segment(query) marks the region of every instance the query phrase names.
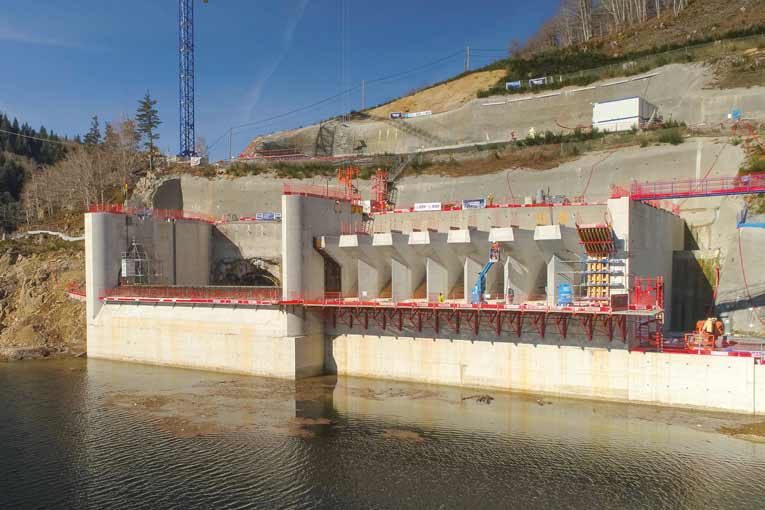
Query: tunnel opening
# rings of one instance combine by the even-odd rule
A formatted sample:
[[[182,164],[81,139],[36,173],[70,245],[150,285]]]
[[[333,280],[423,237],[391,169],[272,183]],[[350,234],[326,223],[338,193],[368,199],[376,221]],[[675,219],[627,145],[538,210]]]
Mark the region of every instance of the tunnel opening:
[[[279,287],[281,283],[280,279],[277,275],[279,270],[278,264],[274,261],[267,261],[262,258],[250,259],[226,260],[217,263],[213,271],[211,285],[234,286]]]

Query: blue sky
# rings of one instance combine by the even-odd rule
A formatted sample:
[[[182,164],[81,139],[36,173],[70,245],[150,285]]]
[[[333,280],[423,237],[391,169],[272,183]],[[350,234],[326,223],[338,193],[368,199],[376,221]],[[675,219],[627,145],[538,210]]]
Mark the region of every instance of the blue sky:
[[[367,87],[368,107],[463,71],[465,46],[480,49],[505,49],[512,38],[523,40],[554,12],[558,0],[538,0],[532,3],[502,0],[260,0],[196,0],[196,130],[210,145],[232,127],[257,121],[313,103],[369,80],[413,69],[460,52],[433,66]],[[148,89],[159,102],[162,149],[173,153],[178,150],[177,0],[74,0],[3,0],[0,18],[0,57],[4,72],[0,84],[0,110],[38,127],[42,124],[58,133],[73,135],[87,131],[91,115],[97,114],[102,121],[134,115],[137,100]],[[361,106],[361,92],[355,91],[333,101],[267,124],[256,124],[234,131],[234,152],[238,152],[257,134],[305,125]],[[211,152],[216,159],[227,156],[228,140],[224,137]],[[473,52],[473,68],[489,62],[492,52]]]

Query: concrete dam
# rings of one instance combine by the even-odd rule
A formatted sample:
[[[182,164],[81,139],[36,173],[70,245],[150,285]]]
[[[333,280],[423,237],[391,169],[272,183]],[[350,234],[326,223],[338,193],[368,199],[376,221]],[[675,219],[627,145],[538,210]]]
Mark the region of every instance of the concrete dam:
[[[325,373],[752,413],[765,413],[765,374],[758,358],[747,352],[708,351],[692,354],[661,348],[662,335],[672,320],[675,282],[688,276],[677,271],[672,255],[683,248],[686,225],[681,217],[658,207],[624,197],[591,203],[535,206],[504,206],[364,216],[353,198],[334,188],[304,184],[284,186],[277,222],[243,218],[228,222],[141,209],[105,208],[88,213],[85,217],[88,356],[97,358],[297,379]],[[478,273],[487,262],[490,248],[498,252],[498,260],[489,269],[478,303],[470,297]]]

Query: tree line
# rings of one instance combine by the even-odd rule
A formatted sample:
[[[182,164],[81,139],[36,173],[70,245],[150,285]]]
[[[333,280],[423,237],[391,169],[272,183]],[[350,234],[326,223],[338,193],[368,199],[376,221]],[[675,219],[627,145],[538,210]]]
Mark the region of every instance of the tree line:
[[[72,140],[55,138],[56,144],[35,140],[53,136],[44,131],[36,132],[22,126],[18,128],[25,138],[11,135],[7,139],[0,137],[0,228],[11,229],[19,222],[37,223],[63,212],[76,212],[84,210],[91,204],[124,200],[126,191],[139,177],[155,167],[161,155],[157,147],[159,136],[157,130],[161,122],[155,101],[148,92],[139,102],[134,118],[126,117],[104,123],[103,128],[97,115],[92,116],[90,129],[83,137],[77,136]],[[29,158],[35,165],[25,164],[18,156]]]
[[[516,41],[511,42],[511,54],[528,54],[555,48],[563,48],[588,42],[594,38],[603,37],[616,33],[630,26],[667,15],[678,16],[689,4],[690,0],[562,0],[557,14],[543,25],[538,32],[523,45]]]

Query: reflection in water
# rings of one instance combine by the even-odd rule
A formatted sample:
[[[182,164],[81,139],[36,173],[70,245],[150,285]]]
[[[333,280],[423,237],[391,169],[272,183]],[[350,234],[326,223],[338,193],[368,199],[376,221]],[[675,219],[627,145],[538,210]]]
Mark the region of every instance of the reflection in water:
[[[585,508],[761,508],[765,445],[717,434],[717,428],[752,422],[752,417],[696,413],[647,407],[493,393],[485,401],[470,390],[370,380],[324,377],[294,382],[98,361],[72,360],[0,365],[0,505],[4,508],[248,508],[545,508],[554,507]]]

